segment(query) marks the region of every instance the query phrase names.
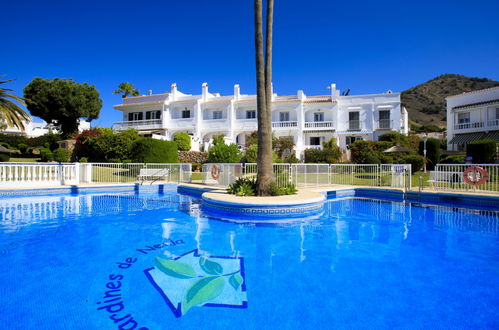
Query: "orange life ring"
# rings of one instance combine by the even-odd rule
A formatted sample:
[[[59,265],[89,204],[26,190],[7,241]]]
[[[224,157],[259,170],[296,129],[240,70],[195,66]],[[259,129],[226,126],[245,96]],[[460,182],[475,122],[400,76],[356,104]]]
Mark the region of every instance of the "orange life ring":
[[[213,179],[218,180],[220,176],[221,172],[221,170],[220,166],[216,165],[214,165],[211,169],[211,174]]]
[[[485,183],[488,179],[488,173],[484,168],[477,166],[472,166],[468,168],[463,172],[463,178],[466,183],[472,185],[481,185]]]

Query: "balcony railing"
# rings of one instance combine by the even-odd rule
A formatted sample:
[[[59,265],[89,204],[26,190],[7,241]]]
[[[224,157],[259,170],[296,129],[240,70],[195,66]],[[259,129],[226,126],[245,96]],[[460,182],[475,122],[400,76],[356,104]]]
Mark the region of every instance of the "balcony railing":
[[[293,128],[297,127],[297,121],[281,121],[277,122],[272,122],[272,128]]]
[[[115,122],[113,126],[114,130],[125,130],[129,128],[142,129],[155,129],[162,128],[162,120],[160,119],[153,119],[151,120],[143,120],[129,121]]]
[[[314,122],[305,122],[305,128],[311,128],[315,129],[320,128],[332,128],[333,126],[333,121],[316,121]]]
[[[349,120],[348,130],[352,130],[350,131],[357,130],[361,130],[361,124],[360,120]]]
[[[470,122],[468,123],[464,123],[456,124],[455,126],[455,130],[459,130],[477,128],[482,128],[486,125],[485,124],[484,122]]]
[[[305,147],[304,145],[305,149],[322,149],[322,145],[305,145]]]
[[[490,120],[487,122],[487,126],[490,127],[498,127],[499,125],[499,119],[494,119],[496,120]]]
[[[376,129],[392,129],[393,125],[393,120],[387,119],[381,119],[377,121],[376,122]]]

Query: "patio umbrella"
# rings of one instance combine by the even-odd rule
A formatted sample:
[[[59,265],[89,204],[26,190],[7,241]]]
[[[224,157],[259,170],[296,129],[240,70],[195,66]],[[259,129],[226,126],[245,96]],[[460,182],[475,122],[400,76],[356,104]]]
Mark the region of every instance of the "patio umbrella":
[[[399,145],[396,145],[389,148],[382,152],[385,153],[390,153],[405,152],[409,152],[413,151],[411,150]]]

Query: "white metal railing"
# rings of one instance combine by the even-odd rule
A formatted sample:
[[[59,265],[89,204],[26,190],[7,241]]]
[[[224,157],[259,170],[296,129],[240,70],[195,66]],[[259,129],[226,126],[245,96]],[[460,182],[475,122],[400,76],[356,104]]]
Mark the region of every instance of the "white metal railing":
[[[158,181],[175,183],[186,182],[190,182],[192,175],[192,165],[187,163],[81,163],[80,180],[81,183],[130,183],[135,182],[150,183]]]
[[[488,192],[499,192],[499,164],[437,164],[434,171],[430,172],[429,184],[432,189],[439,190],[479,191]]]
[[[32,163],[0,163],[0,186],[5,187],[34,186],[49,186],[69,184],[76,184],[79,180],[79,168],[78,164],[68,164],[70,163],[60,164]]]
[[[392,129],[393,125],[393,120],[387,119],[381,119],[376,121],[376,129]]]
[[[307,149],[322,149],[322,145],[305,145],[304,148]]]
[[[487,126],[490,127],[494,127],[499,126],[499,119],[494,119],[496,120],[490,120],[487,122]]]
[[[280,121],[276,122],[272,122],[272,128],[288,128],[297,127],[297,121]]]
[[[330,164],[330,184],[349,185],[356,185],[377,186],[379,183],[379,165],[375,164]]]
[[[456,130],[466,129],[473,128],[481,128],[485,126],[485,123],[480,121],[481,122],[473,122],[456,124],[455,127]]]
[[[113,126],[113,129],[118,130],[124,130],[130,128],[146,129],[147,128],[162,128],[162,120],[160,119],[154,119],[150,120],[146,120],[128,121],[115,122]]]
[[[273,164],[273,168],[276,180],[277,186],[284,186],[292,182],[298,188],[313,187],[317,187],[327,185],[351,185],[374,186],[387,186],[397,188],[403,188],[407,189],[411,187],[411,165],[405,164],[384,164],[382,165],[372,164],[293,164],[277,163]],[[257,174],[257,164],[253,163],[239,164],[241,163],[232,163],[228,164],[203,164],[203,183],[207,184],[216,185],[227,186],[233,183],[239,177],[256,178]]]
[[[305,128],[332,128],[333,126],[333,121],[319,121],[315,122],[305,122]]]

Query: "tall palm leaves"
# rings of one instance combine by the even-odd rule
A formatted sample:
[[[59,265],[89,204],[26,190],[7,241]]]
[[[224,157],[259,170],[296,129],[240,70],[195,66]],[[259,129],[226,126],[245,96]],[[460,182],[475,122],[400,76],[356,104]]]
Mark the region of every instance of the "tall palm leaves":
[[[256,192],[258,196],[268,196],[270,186],[275,180],[272,162],[272,130],[271,126],[272,90],[272,34],[274,0],[267,0],[266,31],[265,59],[264,60],[263,33],[262,4],[262,0],[254,0],[255,26],[255,40],[256,62],[257,98],[257,103],[258,141],[258,150],[257,161],[258,167]]]
[[[30,116],[26,112],[13,101],[25,106],[24,99],[20,97],[14,95],[9,93],[13,90],[11,89],[3,88],[3,84],[7,83],[14,80],[5,80],[0,82],[0,119],[9,127],[16,127],[23,131],[25,129],[23,121],[30,121]]]
[[[135,88],[133,84],[128,82],[123,82],[117,87],[119,88],[111,93],[116,94],[122,94],[122,98],[125,98],[129,96],[139,96],[140,94],[139,90],[136,88]]]

